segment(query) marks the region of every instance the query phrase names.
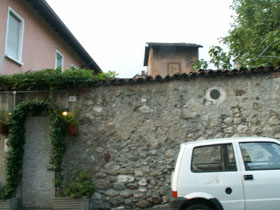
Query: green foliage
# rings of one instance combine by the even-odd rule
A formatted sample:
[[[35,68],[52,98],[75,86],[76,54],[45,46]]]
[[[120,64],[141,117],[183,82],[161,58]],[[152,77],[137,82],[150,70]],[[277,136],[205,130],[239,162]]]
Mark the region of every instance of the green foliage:
[[[16,74],[10,75],[0,75],[0,90],[19,90],[17,91],[24,90],[61,90],[77,88],[85,88],[94,85],[97,81],[102,80],[109,80],[114,78],[118,75],[115,73],[110,71],[107,73],[101,73],[97,75],[93,75],[93,73],[91,70],[77,69],[72,69],[66,70],[62,72],[60,67],[55,70],[53,69],[49,69],[38,71],[30,71],[23,73]]]
[[[231,56],[227,55],[220,46],[212,46],[208,52],[211,57],[210,63],[214,64],[214,66],[218,69],[231,69],[232,65],[230,62],[231,58]]]
[[[231,7],[235,11],[236,15],[228,35],[220,40],[229,47],[229,52],[228,54],[223,51],[221,47],[217,46],[210,48],[209,53],[211,57],[210,63],[219,69],[229,69],[232,67],[230,60],[233,58],[236,63],[242,67],[247,67],[249,68],[261,66],[274,66],[280,64],[280,0],[233,0]],[[192,67],[196,69],[202,68],[203,61],[199,61]]]
[[[91,176],[90,178],[86,172],[82,170],[79,170],[75,172],[75,173],[71,178],[69,182],[64,185],[65,195],[63,196],[68,196],[72,198],[81,198],[85,196],[89,198],[92,196],[95,191],[95,187],[92,181]]]
[[[11,114],[8,119],[9,133],[9,143],[11,147],[8,153],[6,160],[6,185],[4,189],[3,188],[0,195],[0,199],[4,199],[11,198],[15,194],[17,187],[20,182],[21,178],[21,172],[22,168],[24,151],[25,135],[25,129],[24,124],[28,113],[33,113],[31,114],[37,115],[43,111],[47,110],[49,114],[49,119],[51,127],[51,134],[50,132],[52,149],[51,150],[51,159],[50,164],[52,165],[56,175],[55,182],[55,187],[57,188],[61,187],[62,183],[62,178],[61,174],[63,157],[65,150],[65,122],[61,114],[61,112],[55,104],[48,100],[44,99],[28,102],[23,102],[18,105],[12,110]]]
[[[196,62],[192,67],[193,70],[200,70],[198,69],[206,70],[208,68],[208,64],[207,61],[206,61],[203,59],[199,60],[196,61]]]
[[[212,46],[208,52],[211,57],[210,63],[211,63],[218,69],[223,69],[223,70],[232,68],[231,60],[231,56],[225,52],[223,50],[220,46]],[[202,69],[202,70],[206,70],[208,67],[208,62],[202,59],[201,60],[197,60],[195,64],[191,67],[195,70]]]
[[[5,110],[0,110],[0,124],[7,124],[8,118],[8,112],[4,111]]]
[[[105,73],[103,72],[102,72],[94,76],[94,79],[97,80],[111,80],[117,77],[119,75],[115,72],[113,71],[109,71]]]
[[[79,122],[78,120],[79,112],[80,111],[76,110],[73,112],[68,112],[66,116],[64,118],[65,122],[69,124],[71,124],[77,126],[78,126]]]
[[[223,42],[229,46],[230,53],[241,66],[249,67],[262,66],[268,66],[280,64],[280,0],[233,0],[232,8],[236,12],[236,16],[229,32],[229,35],[223,38]]]

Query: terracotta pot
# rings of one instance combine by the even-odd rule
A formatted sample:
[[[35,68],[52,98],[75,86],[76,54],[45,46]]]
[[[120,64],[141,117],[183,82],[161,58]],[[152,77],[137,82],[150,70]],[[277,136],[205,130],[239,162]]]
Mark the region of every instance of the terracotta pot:
[[[78,90],[82,93],[89,92],[91,90],[88,88],[81,88]]]
[[[78,126],[72,125],[73,124],[68,124],[68,133],[71,135],[76,135],[78,132]]]
[[[0,127],[0,134],[7,134],[8,132],[8,126],[5,124],[1,124]]]

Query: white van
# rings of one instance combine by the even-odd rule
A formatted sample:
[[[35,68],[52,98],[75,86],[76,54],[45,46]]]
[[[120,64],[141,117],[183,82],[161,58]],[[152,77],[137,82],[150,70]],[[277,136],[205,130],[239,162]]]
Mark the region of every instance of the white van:
[[[190,210],[280,210],[280,143],[278,140],[261,137],[244,137],[242,138],[217,139],[198,141],[181,144],[181,148],[176,162],[175,171],[173,171],[171,181],[171,192],[169,197],[171,209]]]

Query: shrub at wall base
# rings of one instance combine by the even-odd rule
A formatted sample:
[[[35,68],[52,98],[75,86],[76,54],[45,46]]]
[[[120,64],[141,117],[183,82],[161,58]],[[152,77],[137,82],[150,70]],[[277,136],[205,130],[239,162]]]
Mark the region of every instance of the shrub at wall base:
[[[57,195],[62,197],[53,198],[52,202],[53,208],[55,210],[61,210],[59,209],[68,210],[84,210],[89,208],[89,199],[93,194],[95,190],[95,187],[91,179],[86,172],[82,170],[77,170],[68,182],[63,184],[63,192],[59,195]]]

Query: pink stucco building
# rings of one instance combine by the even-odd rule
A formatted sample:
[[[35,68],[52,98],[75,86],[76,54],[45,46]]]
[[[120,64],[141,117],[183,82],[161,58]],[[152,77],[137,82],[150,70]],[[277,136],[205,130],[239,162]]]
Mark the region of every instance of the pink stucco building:
[[[55,13],[50,7],[45,0],[0,0],[0,74],[10,74],[23,72],[31,70],[32,71],[61,66],[63,70],[68,69],[72,66],[76,68],[85,68],[94,70],[96,72],[101,72],[100,68]]]

